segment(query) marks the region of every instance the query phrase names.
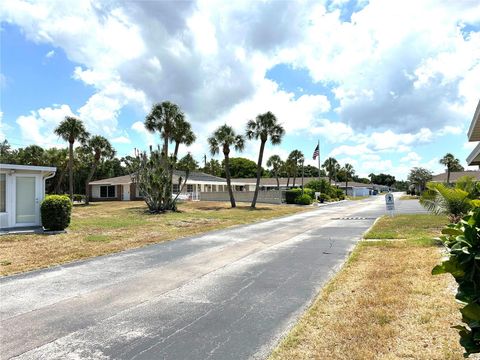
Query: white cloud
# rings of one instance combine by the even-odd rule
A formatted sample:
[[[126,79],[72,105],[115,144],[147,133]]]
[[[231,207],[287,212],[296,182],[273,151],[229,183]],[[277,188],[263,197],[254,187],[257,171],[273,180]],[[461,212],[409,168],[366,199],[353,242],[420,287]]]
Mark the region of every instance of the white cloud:
[[[401,162],[406,162],[412,164],[416,164],[421,160],[421,156],[419,155],[415,152],[409,152],[408,154],[400,159]]]
[[[118,137],[114,138],[110,141],[113,143],[124,144],[130,144],[131,142],[130,138],[129,138],[125,136],[120,136]]]
[[[65,143],[58,136],[54,134],[54,130],[62,120],[64,120],[65,116],[76,116],[74,114],[68,105],[56,105],[58,106],[42,108],[36,111],[31,111],[29,115],[19,116],[16,121],[20,129],[22,136],[22,138],[31,143],[44,146],[54,146]]]
[[[55,51],[54,50],[50,50],[50,51],[46,53],[45,57],[47,58],[51,58],[55,55]]]
[[[149,146],[154,145],[159,143],[158,139],[156,142],[154,135],[147,130],[146,129],[143,122],[139,121],[135,121],[131,126],[131,129],[140,134],[145,141],[143,149],[144,151]]]

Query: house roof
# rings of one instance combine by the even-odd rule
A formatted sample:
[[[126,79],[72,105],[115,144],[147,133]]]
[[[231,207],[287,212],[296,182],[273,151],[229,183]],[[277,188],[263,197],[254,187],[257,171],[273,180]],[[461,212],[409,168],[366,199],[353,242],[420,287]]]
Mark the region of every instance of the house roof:
[[[480,143],[478,143],[472,152],[467,158],[466,160],[468,164],[468,165],[472,166],[473,165],[480,165]]]
[[[468,133],[468,140],[471,141],[480,141],[480,98],[479,101],[477,105],[476,110],[473,117]]]
[[[222,183],[226,183],[226,180],[223,178],[215,176],[201,172],[194,171],[189,173],[187,184],[190,182],[207,182]],[[88,184],[90,185],[124,185],[132,183],[131,174],[122,176],[93,181]],[[185,176],[185,171],[175,170],[174,175],[177,179],[181,176],[183,179]]]
[[[260,186],[273,187],[277,187],[277,182],[276,178],[260,178]],[[235,178],[231,180],[233,182],[249,184],[256,184],[256,178]],[[364,187],[371,188],[374,186],[380,186],[378,185],[361,183],[351,181],[347,182],[349,187]],[[290,177],[290,179],[283,177],[279,178],[279,184],[283,187],[287,185],[289,179],[289,186],[293,186],[293,177]],[[318,180],[318,177],[304,177],[304,184],[314,180]],[[345,182],[333,182],[332,180],[332,185],[340,187],[345,187]],[[302,179],[300,176],[295,179],[295,186],[300,186]],[[328,181],[328,177],[321,177],[321,179]]]
[[[29,165],[11,164],[5,164],[1,163],[0,166],[0,170],[22,170],[31,171],[52,172],[56,172],[56,167],[36,166]]]
[[[471,176],[477,179],[478,180],[480,180],[480,171],[462,171],[460,172],[451,172],[450,175],[450,180],[451,182],[455,182],[460,178],[464,176]],[[447,180],[447,172],[445,172],[433,176],[432,179],[433,182],[446,182]]]

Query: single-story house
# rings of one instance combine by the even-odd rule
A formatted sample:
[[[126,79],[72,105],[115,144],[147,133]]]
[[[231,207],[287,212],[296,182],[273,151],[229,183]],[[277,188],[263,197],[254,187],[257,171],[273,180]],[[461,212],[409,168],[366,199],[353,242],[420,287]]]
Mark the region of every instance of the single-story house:
[[[468,141],[473,142],[479,142],[473,150],[466,160],[468,165],[476,165],[480,166],[480,108],[480,98],[470,126],[468,133]]]
[[[478,171],[469,171],[451,172],[450,175],[450,183],[455,184],[458,179],[462,177],[467,176],[473,177],[477,180],[480,181],[480,170]],[[432,182],[437,182],[446,183],[447,181],[447,172],[442,172],[444,173],[437,174],[432,177]]]
[[[136,184],[133,180],[131,175],[122,176],[89,182],[89,196],[91,201],[116,201],[121,200],[125,201],[132,200],[141,200],[142,196]],[[228,191],[227,186],[226,179],[201,172],[195,171],[190,173],[182,193],[193,198],[198,198],[197,194],[201,192],[221,192]],[[174,171],[172,193],[178,193],[179,189],[178,185],[179,177],[185,178],[185,171]],[[245,191],[245,183],[233,181],[231,183],[235,191]]]
[[[373,194],[375,190],[377,192],[388,191],[391,189],[387,186],[372,184],[367,184],[350,181],[348,183],[348,188],[346,192],[349,196],[367,196]],[[260,178],[260,190],[277,190],[277,178]],[[256,178],[236,178],[231,180],[239,183],[243,182],[247,191],[254,191],[256,184]],[[289,178],[282,177],[278,179],[280,190],[285,190],[294,187],[293,177]],[[332,181],[332,186],[335,186],[345,191],[345,182],[338,182]],[[305,185],[312,180],[318,180],[318,177],[304,177],[303,182]],[[295,180],[295,186],[300,187],[302,183],[302,177],[297,177]],[[321,179],[328,181],[328,177],[321,177]]]
[[[34,166],[7,164],[0,164],[0,229],[8,228],[30,226],[41,226],[40,208],[40,204],[45,195],[45,180],[54,176],[57,168],[53,167]]]

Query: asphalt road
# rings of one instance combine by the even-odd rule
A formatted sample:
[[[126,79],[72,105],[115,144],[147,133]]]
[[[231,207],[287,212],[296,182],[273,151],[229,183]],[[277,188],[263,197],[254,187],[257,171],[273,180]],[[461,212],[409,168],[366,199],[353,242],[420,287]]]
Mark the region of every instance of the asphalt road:
[[[325,206],[311,212],[192,237],[16,276],[0,278],[0,358],[6,359],[232,359],[265,358],[311,302],[322,286],[341,265],[352,248],[377,217],[385,213],[383,196],[370,199]],[[422,212],[417,201],[396,201],[400,212]]]

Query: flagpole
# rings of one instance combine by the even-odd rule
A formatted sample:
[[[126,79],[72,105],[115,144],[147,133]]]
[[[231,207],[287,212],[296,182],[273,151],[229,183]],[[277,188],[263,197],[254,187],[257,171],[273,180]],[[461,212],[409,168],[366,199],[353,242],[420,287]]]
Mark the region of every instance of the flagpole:
[[[318,139],[318,147],[319,151],[318,156],[318,171],[319,169],[318,178],[319,182],[321,179],[321,172],[320,163],[321,165],[320,156],[321,152],[320,151],[320,144]]]

